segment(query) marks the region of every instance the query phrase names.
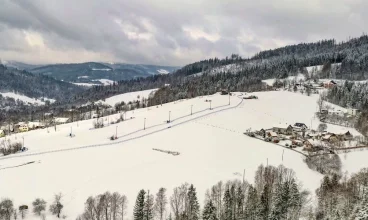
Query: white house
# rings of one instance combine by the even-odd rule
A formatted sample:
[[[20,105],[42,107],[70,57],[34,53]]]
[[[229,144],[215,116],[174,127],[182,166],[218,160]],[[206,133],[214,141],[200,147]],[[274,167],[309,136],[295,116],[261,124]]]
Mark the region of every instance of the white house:
[[[329,110],[328,113],[330,115],[344,116],[345,112],[341,110],[337,109],[339,110]]]
[[[359,111],[358,109],[349,108],[347,111],[348,114],[352,116],[356,116]]]

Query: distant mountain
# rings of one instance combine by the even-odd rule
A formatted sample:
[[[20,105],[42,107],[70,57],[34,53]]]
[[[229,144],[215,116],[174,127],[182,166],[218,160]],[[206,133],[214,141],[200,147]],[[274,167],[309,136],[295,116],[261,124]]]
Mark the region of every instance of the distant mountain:
[[[9,68],[13,68],[21,70],[28,70],[36,68],[41,66],[43,65],[38,65],[28,64],[20,62],[14,61],[10,61],[0,60],[0,64],[7,66]]]
[[[47,98],[56,100],[56,102],[65,102],[72,99],[76,94],[80,93],[86,89],[67,82],[60,81],[48,76],[38,75],[33,74],[24,70],[20,70],[12,68],[9,68],[1,64],[0,65],[0,93],[12,93],[31,98],[41,99],[42,98]],[[17,103],[15,99],[14,101],[6,100],[0,96],[0,107],[4,107],[4,101],[8,103],[6,106],[10,107],[14,110],[21,103]]]
[[[140,77],[146,77],[154,75],[163,74],[168,74],[180,68],[178,67],[146,65],[113,63],[115,64],[108,63],[90,62],[85,63],[67,64],[59,64],[47,65],[29,69],[29,71],[35,74],[40,74],[50,76],[56,79],[76,83],[91,83],[95,84],[101,79],[105,79],[115,81],[128,80]]]

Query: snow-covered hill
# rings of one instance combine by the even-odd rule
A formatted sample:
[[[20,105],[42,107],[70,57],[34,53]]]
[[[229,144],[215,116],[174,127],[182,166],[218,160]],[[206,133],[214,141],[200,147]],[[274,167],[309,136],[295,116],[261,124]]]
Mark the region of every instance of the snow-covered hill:
[[[150,89],[152,90],[147,90],[134,92],[121,94],[120,95],[116,95],[106,99],[105,101],[100,100],[98,102],[109,105],[113,107],[114,107],[116,103],[119,103],[123,101],[126,103],[132,101],[132,102],[137,100],[141,101],[143,97],[144,98],[148,98],[151,93],[157,91],[157,89]]]
[[[0,93],[3,97],[8,97],[13,98],[13,99],[22,101],[26,104],[30,104],[39,105],[44,105],[46,100],[49,100],[50,102],[51,103],[55,101],[56,100],[52,99],[44,98],[43,101],[40,99],[31,98],[21,94],[17,94],[12,92],[7,92],[5,93]]]
[[[39,196],[51,203],[54,193],[62,192],[63,196],[64,212],[68,219],[74,219],[83,212],[84,203],[88,196],[95,195],[108,191],[118,191],[129,198],[128,217],[132,219],[132,211],[137,194],[140,189],[148,189],[154,193],[161,187],[166,187],[170,195],[174,187],[186,182],[194,184],[197,189],[199,201],[203,202],[206,189],[219,181],[240,178],[233,173],[245,171],[245,179],[252,182],[256,169],[260,164],[283,165],[294,170],[305,188],[313,192],[319,186],[322,175],[309,169],[303,161],[303,156],[293,151],[243,135],[246,129],[268,128],[277,123],[291,123],[300,122],[317,129],[318,121],[314,116],[317,106],[317,96],[308,97],[296,93],[275,91],[256,93],[258,100],[242,100],[240,92],[231,97],[231,105],[228,105],[228,96],[215,95],[179,101],[158,106],[126,112],[128,120],[99,129],[92,129],[93,120],[89,120],[57,126],[57,131],[53,128],[33,131],[11,136],[10,140],[21,142],[24,136],[25,146],[30,149],[26,152],[0,158],[0,177],[1,181],[0,196],[12,198],[16,205],[26,204],[30,207],[32,201]],[[368,150],[357,153],[352,153],[342,158],[344,171],[355,171],[368,165],[368,161],[363,159],[357,162],[356,158],[364,158],[368,156]],[[154,148],[180,152],[179,157],[151,150]],[[116,120],[120,115],[115,115],[103,118],[106,125],[109,121]],[[347,130],[341,127],[329,125],[329,129],[340,131]],[[116,133],[119,138],[112,142],[108,138]],[[75,138],[68,137],[72,127]],[[211,106],[207,99],[212,100],[212,110],[208,110]],[[15,167],[30,162],[35,162],[19,167]],[[170,114],[171,124],[167,123]],[[353,128],[349,131],[358,134]]]

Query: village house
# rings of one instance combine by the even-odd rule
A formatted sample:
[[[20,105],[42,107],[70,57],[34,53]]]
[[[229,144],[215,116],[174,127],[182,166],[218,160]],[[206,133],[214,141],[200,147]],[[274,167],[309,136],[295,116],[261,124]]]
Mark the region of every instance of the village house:
[[[28,122],[28,128],[30,129],[34,129],[45,128],[45,124],[41,122]]]
[[[359,112],[359,110],[357,109],[349,108],[347,111],[348,114],[352,116],[356,116]]]
[[[64,124],[69,122],[71,120],[68,118],[54,118],[53,122],[56,124]]]
[[[339,134],[337,134],[338,139],[342,141],[346,141],[351,140],[353,139],[353,135],[348,131],[347,132]]]
[[[336,134],[332,133],[328,133],[322,136],[322,138],[323,141],[331,142],[335,142],[338,141],[338,138]]]
[[[293,130],[296,131],[304,131],[308,129],[308,127],[303,123],[295,123],[293,127]]]
[[[305,140],[304,143],[304,150],[310,151],[317,148],[321,148],[325,145],[319,140],[314,139],[307,139],[309,140]]]
[[[323,83],[324,88],[330,88],[334,87],[337,83],[332,80],[328,81]]]
[[[272,127],[273,132],[275,132],[279,134],[291,135],[293,131],[293,127],[290,125],[286,124],[284,125],[281,124],[273,126],[273,129]]]
[[[343,116],[345,115],[345,112],[341,110],[337,109],[338,110],[332,110],[328,111],[328,114],[334,116],[332,115]]]

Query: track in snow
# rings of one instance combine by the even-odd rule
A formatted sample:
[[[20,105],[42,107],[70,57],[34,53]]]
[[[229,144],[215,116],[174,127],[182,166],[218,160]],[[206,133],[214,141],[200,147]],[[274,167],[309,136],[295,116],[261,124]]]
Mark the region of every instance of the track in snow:
[[[119,141],[115,141],[108,143],[89,145],[78,147],[64,149],[60,149],[41,152],[18,155],[15,155],[3,157],[0,158],[0,160],[4,160],[14,158],[16,158],[34,156],[53,153],[72,151],[76,150],[83,149],[108,146],[115,145],[142,138],[156,133],[161,132],[174,127],[179,126],[210,115],[221,112],[237,108],[238,107],[243,103],[243,99],[239,97],[241,100],[237,105],[222,109],[215,111],[212,110],[223,107],[228,105],[219,106],[211,109],[209,113],[189,119],[185,121],[177,123],[178,124],[168,124],[168,127],[161,128],[161,129],[144,134],[134,137]],[[141,129],[134,132],[125,135],[120,137],[123,137],[136,133],[140,131],[144,131]],[[147,129],[155,127],[166,124],[165,122],[164,124],[160,124],[152,126],[146,129],[147,131]],[[206,110],[201,110],[203,111],[196,112],[197,114]],[[176,119],[172,121],[179,120],[177,119]]]

